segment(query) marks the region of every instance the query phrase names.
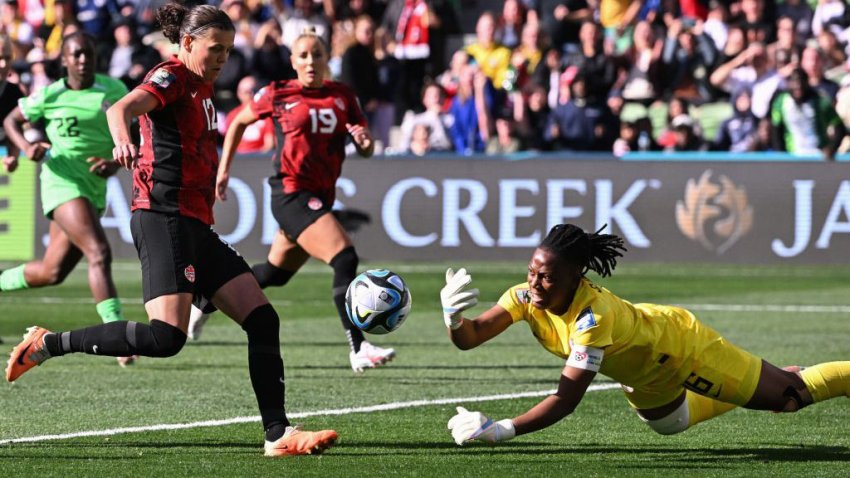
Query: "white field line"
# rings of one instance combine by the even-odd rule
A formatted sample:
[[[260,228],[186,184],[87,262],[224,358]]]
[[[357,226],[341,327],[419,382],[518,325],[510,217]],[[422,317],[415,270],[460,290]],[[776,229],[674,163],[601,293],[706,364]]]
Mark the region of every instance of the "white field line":
[[[784,305],[730,304],[673,304],[696,312],[713,311],[722,312],[760,312],[783,313],[850,313],[850,305],[796,305],[792,304]],[[0,303],[17,304],[64,304],[75,305],[94,304],[92,298],[75,297],[27,296],[5,295],[0,297]],[[272,305],[279,307],[286,307],[304,303],[306,301],[284,300],[271,300]],[[139,298],[121,298],[123,304],[141,305],[143,301]],[[326,304],[327,300],[313,300],[305,303],[316,303]],[[658,303],[670,303],[664,301]]]
[[[554,389],[550,390],[481,396],[410,401],[349,408],[321,410],[287,414],[290,419],[296,419],[317,416],[330,416],[345,415],[357,413],[369,413],[437,405],[458,404],[546,396],[556,393]],[[228,419],[203,421],[188,423],[166,424],[88,431],[51,435],[46,435],[0,440],[0,445],[19,443],[36,442],[98,436],[109,436],[121,434],[223,426],[246,423],[260,422],[261,418],[257,415],[248,417],[236,417]],[[604,383],[590,386],[588,392],[616,389],[621,386],[616,383]]]

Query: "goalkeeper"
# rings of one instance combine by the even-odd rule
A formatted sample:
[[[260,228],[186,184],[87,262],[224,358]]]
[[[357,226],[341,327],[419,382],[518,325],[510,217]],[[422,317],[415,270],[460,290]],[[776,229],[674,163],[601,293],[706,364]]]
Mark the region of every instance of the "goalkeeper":
[[[673,435],[739,406],[751,409],[790,413],[817,402],[850,394],[850,362],[829,362],[806,368],[796,367],[779,368],[726,341],[721,335],[698,321],[691,312],[681,308],[651,304],[631,304],[585,278],[588,269],[604,277],[610,275],[625,248],[619,236],[586,232],[572,224],[555,225],[533,254],[528,265],[527,282],[510,288],[493,307],[474,319],[466,319],[460,314],[477,303],[478,289],[468,289],[472,277],[463,269],[446,271],[446,285],[441,292],[444,317],[452,342],[462,350],[472,349],[497,336],[518,321],[526,321],[540,344],[548,351],[566,360],[556,391],[519,417],[494,421],[483,414],[460,408],[447,424],[457,445],[473,440],[500,442],[553,425],[574,411],[597,372],[618,380],[638,417],[659,434]]]

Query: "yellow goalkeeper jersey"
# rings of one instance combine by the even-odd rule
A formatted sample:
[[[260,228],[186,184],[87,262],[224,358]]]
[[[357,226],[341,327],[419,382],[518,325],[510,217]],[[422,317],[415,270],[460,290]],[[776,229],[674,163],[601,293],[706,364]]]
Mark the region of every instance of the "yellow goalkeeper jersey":
[[[568,311],[561,316],[535,308],[530,302],[528,283],[516,285],[504,293],[497,303],[511,315],[514,322],[526,321],[538,341],[550,352],[567,360],[567,364],[592,362],[587,366],[580,366],[603,374],[625,385],[646,390],[663,389],[673,386],[681,386],[698,367],[702,352],[710,347],[725,346],[725,341],[712,329],[702,324],[688,311],[678,307],[649,304],[633,304],[618,297],[603,287],[583,277]]]

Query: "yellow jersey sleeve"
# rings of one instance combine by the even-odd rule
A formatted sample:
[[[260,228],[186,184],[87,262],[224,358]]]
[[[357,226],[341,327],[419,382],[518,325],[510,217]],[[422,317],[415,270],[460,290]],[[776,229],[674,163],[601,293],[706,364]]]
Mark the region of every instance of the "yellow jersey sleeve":
[[[514,323],[522,320],[526,320],[526,312],[529,307],[529,288],[527,283],[523,283],[514,286],[507,290],[500,298],[497,303],[509,313]]]

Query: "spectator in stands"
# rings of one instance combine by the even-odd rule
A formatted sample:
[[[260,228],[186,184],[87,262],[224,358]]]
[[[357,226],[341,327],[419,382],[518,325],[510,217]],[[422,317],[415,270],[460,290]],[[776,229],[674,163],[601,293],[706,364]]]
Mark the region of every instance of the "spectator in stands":
[[[382,17],[385,6],[385,2],[368,0],[340,0],[335,10],[335,21],[339,21],[352,20],[362,15],[369,15],[373,20],[377,20]]]
[[[526,23],[521,34],[521,42],[513,51],[511,58],[511,62],[518,73],[517,89],[521,89],[528,83],[535,72],[543,57],[542,42],[540,36],[540,27],[538,23]]]
[[[250,70],[260,84],[266,84],[270,82],[295,78],[296,74],[290,61],[291,51],[282,44],[282,32],[280,24],[276,19],[272,18],[261,25],[254,40],[254,52]]]
[[[55,81],[48,72],[46,61],[43,51],[39,48],[33,48],[26,54],[26,61],[30,69],[28,81],[25,81],[26,85],[26,92],[28,96],[34,94]]]
[[[431,57],[430,36],[430,27],[438,24],[439,20],[426,0],[390,0],[387,5],[382,25],[395,41],[394,55],[400,62],[400,72],[399,87],[395,103],[399,117],[395,119],[400,121],[400,115],[409,109],[413,109],[418,107],[421,90],[427,75],[431,72],[429,62]]]
[[[400,127],[401,137],[399,147],[400,151],[411,151],[415,129],[421,125],[426,126],[428,133],[429,151],[449,151],[453,148],[447,132],[451,123],[451,118],[443,112],[443,108],[445,93],[443,88],[438,83],[429,83],[423,88],[422,97],[422,104],[425,110],[421,113],[416,113],[411,109],[406,112]]]
[[[459,85],[459,80],[462,72],[469,63],[470,57],[466,51],[462,50],[458,50],[452,56],[448,69],[437,76],[436,81],[445,90],[447,103],[443,109],[447,109],[457,92]]]
[[[686,99],[679,97],[673,97],[667,104],[665,127],[659,135],[657,140],[659,145],[663,148],[671,148],[675,142],[675,137],[674,128],[672,124],[674,118],[681,116],[689,116],[690,112],[690,104]]]
[[[588,101],[595,104],[605,101],[611,88],[616,80],[616,69],[611,59],[603,50],[603,40],[600,26],[592,21],[587,21],[582,24],[579,35],[580,39],[580,50],[576,58],[567,57],[566,64],[574,64],[581,70],[586,78],[593,78],[592,82],[588,83],[586,92]]]
[[[374,113],[377,108],[377,95],[379,87],[377,64],[374,52],[375,41],[374,34],[374,23],[370,17],[364,15],[357,18],[354,23],[354,42],[347,48],[342,56],[342,62],[340,80],[352,88],[356,95],[371,125]]]
[[[136,35],[135,23],[129,18],[122,18],[114,27],[113,32],[115,41],[115,45],[108,59],[108,73],[110,77],[120,79],[128,88],[132,88],[141,82],[145,74],[162,61],[158,52],[149,46],[143,45]]]
[[[816,39],[819,49],[824,53],[824,67],[826,71],[836,70],[843,71],[844,67],[847,62],[847,54],[834,33],[829,30],[823,30],[817,35]]]
[[[432,131],[428,125],[423,123],[419,123],[414,126],[411,136],[411,139],[407,147],[404,151],[416,156],[424,156],[428,154],[432,151],[430,138]]]
[[[521,35],[523,29],[526,24],[526,10],[523,4],[518,0],[504,0],[502,12],[497,21],[495,31],[495,42],[510,49],[517,47],[520,43]]]
[[[530,83],[525,89],[527,100],[523,102],[522,107],[519,111],[519,116],[514,118],[516,122],[518,135],[525,149],[543,151],[551,149],[549,144],[544,140],[543,133],[546,129],[550,112],[550,108],[547,99],[547,93],[546,88],[539,84],[535,83]]]
[[[330,44],[330,32],[331,34],[330,22],[323,12],[316,11],[313,0],[294,0],[293,8],[284,12],[280,20],[282,25],[283,37],[283,43],[287,48],[292,49],[292,44],[299,35],[311,27],[315,29],[316,33],[326,44]]]
[[[674,20],[669,27],[666,38],[662,58],[665,69],[665,76],[668,81],[668,89],[672,95],[688,99],[691,103],[700,104],[712,101],[715,97],[715,92],[709,80],[709,76],[715,64],[717,57],[717,52],[712,39],[703,33],[703,21],[697,20],[692,27],[688,27],[682,20]]]
[[[619,53],[626,50],[630,44],[631,34],[631,28],[636,20],[642,4],[641,0],[599,0],[599,18],[601,26],[603,27],[606,40],[614,47],[616,52]]]
[[[588,78],[583,72],[578,72],[571,81],[568,76],[562,83],[570,90],[566,96],[567,102],[562,100],[552,112],[544,136],[546,140],[552,142],[556,149],[561,149],[579,151],[611,151],[615,139],[619,133],[619,126],[616,119],[611,113],[604,101],[592,101],[587,92]]]
[[[839,36],[842,34],[846,26],[845,21],[845,16],[847,8],[844,0],[819,0],[814,11],[811,28],[814,35],[818,36],[823,31],[831,31],[834,35]]]
[[[757,141],[757,133],[759,120],[751,113],[751,92],[743,87],[732,96],[733,108],[733,116],[722,122],[717,132],[717,137],[712,145],[711,149],[718,151],[740,152],[755,151],[755,145]]]
[[[776,41],[768,45],[768,54],[772,57],[776,55],[778,50],[784,50],[790,52],[794,55],[799,51],[801,45],[798,40],[793,20],[789,17],[779,17],[776,23]]]
[[[732,60],[744,51],[747,46],[745,35],[743,29],[737,25],[729,25],[727,32],[726,40],[718,54],[716,65],[722,65]]]
[[[485,153],[490,155],[499,154],[509,154],[519,151],[521,144],[517,134],[515,124],[511,119],[503,118],[497,118],[494,123],[495,134],[490,138],[485,147]]]
[[[831,99],[835,99],[839,89],[838,84],[824,77],[824,63],[822,51],[812,45],[803,49],[800,66],[806,73],[808,77],[809,85]]]
[[[252,61],[254,52],[256,38],[259,25],[253,22],[250,16],[250,12],[244,0],[223,0],[220,7],[232,21],[235,27],[234,48],[240,51],[242,55],[249,63]]]
[[[270,117],[251,123],[245,129],[240,142],[237,146],[236,152],[242,154],[270,152],[274,146],[274,124]],[[223,136],[236,116],[249,104],[259,88],[255,77],[248,75],[239,81],[237,89],[237,96],[240,104],[228,113],[224,122],[219,125],[219,131]]]
[[[660,85],[662,70],[661,56],[662,54],[663,42],[656,39],[651,26],[648,21],[639,21],[634,27],[632,46],[623,56],[626,70],[621,82],[614,86],[614,90],[619,90],[624,101],[640,103],[647,106],[658,99],[661,91]]]
[[[485,11],[479,18],[476,25],[476,41],[465,48],[467,52],[479,66],[480,70],[492,83],[494,87],[499,89],[503,88],[506,75],[510,65],[511,50],[497,43],[495,37],[495,16],[491,11]]]
[[[765,0],[741,0],[741,13],[742,17],[740,23],[744,31],[746,39],[748,43],[758,42],[765,44],[772,42],[775,37],[775,23],[772,18],[768,18],[766,9]]]
[[[674,135],[674,144],[666,149],[666,151],[674,152],[703,151],[707,150],[708,146],[701,136],[694,120],[690,116],[682,114],[674,118],[671,124]]]
[[[98,40],[98,53],[107,52],[110,46],[112,38],[111,26],[112,19],[120,17],[120,6],[118,0],[75,0],[72,4],[74,8],[74,14],[76,19],[80,24],[82,29]]]
[[[449,130],[456,152],[462,154],[480,153],[484,151],[486,143],[492,135],[492,114],[494,103],[494,93],[492,85],[488,77],[481,72],[476,64],[469,64],[463,68],[460,75],[457,93],[452,101],[450,110],[453,120]]]
[[[570,53],[577,52],[579,47],[579,31],[583,23],[593,19],[594,11],[588,4],[587,0],[541,0],[541,9],[542,27],[549,37],[553,47],[563,52]]]
[[[703,32],[712,39],[716,50],[722,52],[727,42],[731,26],[728,21],[728,10],[725,4],[717,0],[710,0],[708,14],[703,25]],[[718,54],[722,57],[722,53]],[[742,35],[741,40],[744,40]]]
[[[400,82],[403,75],[401,63],[393,54],[394,43],[389,32],[380,26],[376,31],[374,37],[374,51],[376,63],[377,79],[376,109],[371,115],[370,124],[374,137],[379,143],[376,148],[380,147],[379,152],[390,145],[390,129],[396,124],[396,117],[401,115],[401,111],[397,113],[396,100],[402,87]]]
[[[802,0],[785,0],[782,2],[777,2],[776,8],[778,18],[787,17],[791,19],[796,30],[795,35],[798,42],[797,46],[800,47],[805,43],[805,40],[812,37],[812,25],[813,11],[807,2]]]
[[[0,32],[7,34],[11,41],[14,58],[25,58],[26,55],[33,46],[34,34],[34,30],[30,24],[18,13],[18,0],[3,0],[0,4]]]
[[[749,88],[752,93],[752,110],[756,117],[761,118],[766,116],[770,107],[770,101],[774,94],[781,85],[782,79],[776,71],[770,68],[766,51],[762,43],[758,42],[753,42],[740,54],[728,62],[719,66],[710,76],[711,84],[729,93],[742,88]]]
[[[37,32],[37,36],[41,39],[41,44],[46,56],[50,60],[58,59],[61,53],[61,48],[64,26],[68,23],[76,23],[73,13],[71,3],[67,0],[53,0],[52,13],[49,20],[42,23]]]
[[[846,134],[846,130],[833,105],[833,101],[810,86],[808,75],[799,67],[793,71],[787,79],[787,90],[778,92],[772,104],[770,118],[773,129],[772,138],[775,149],[801,155],[822,154],[824,159],[832,160],[837,149]]]

